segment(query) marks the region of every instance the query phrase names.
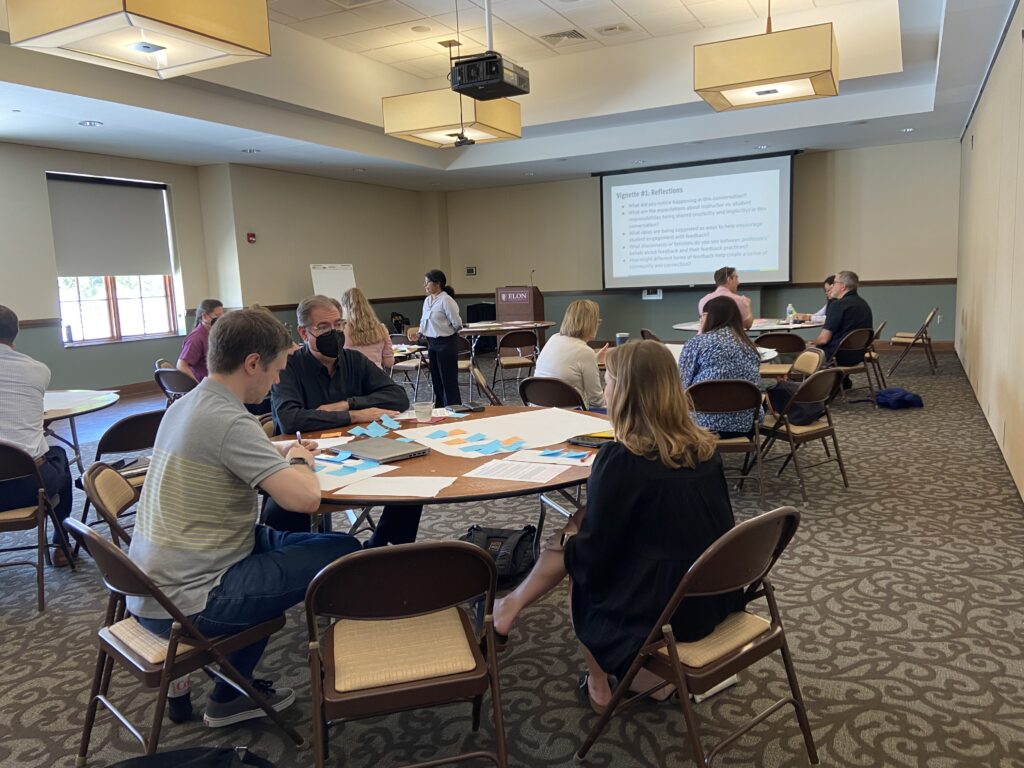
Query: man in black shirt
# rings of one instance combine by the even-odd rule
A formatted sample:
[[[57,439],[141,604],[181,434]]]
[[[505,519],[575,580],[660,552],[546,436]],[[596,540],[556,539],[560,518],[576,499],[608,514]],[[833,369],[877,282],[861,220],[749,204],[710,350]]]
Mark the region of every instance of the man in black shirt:
[[[837,274],[829,295],[830,301],[827,306],[825,324],[818,336],[812,343],[824,350],[827,360],[832,360],[843,338],[851,331],[863,328],[873,328],[873,318],[870,306],[858,294],[859,279],[855,272],[842,271]],[[844,353],[835,360],[837,364],[843,366],[851,366],[859,364],[863,359],[863,353],[852,355]]]
[[[276,427],[281,434],[318,431],[371,422],[385,414],[394,416],[408,408],[409,400],[404,388],[393,381],[360,352],[343,349],[342,320],[338,302],[323,296],[313,296],[302,301],[297,310],[299,333],[305,344],[292,354],[271,393],[273,415]],[[407,543],[415,540],[422,506],[385,506],[375,531],[366,546],[379,546],[389,543]],[[309,531],[309,516],[284,510],[270,499],[265,511],[266,524],[278,530]]]

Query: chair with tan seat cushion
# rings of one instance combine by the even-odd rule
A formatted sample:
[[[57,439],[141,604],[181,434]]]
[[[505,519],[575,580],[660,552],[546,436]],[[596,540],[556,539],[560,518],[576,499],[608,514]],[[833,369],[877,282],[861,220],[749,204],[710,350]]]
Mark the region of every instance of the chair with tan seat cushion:
[[[101,521],[106,523],[110,529],[111,539],[115,545],[127,547],[131,544],[131,537],[124,527],[120,518],[130,510],[138,499],[137,490],[129,481],[103,462],[96,462],[87,469],[82,479],[87,499],[96,509]]]
[[[497,391],[497,383],[501,383],[501,397],[506,399],[507,395],[505,388],[505,371],[515,371],[516,375],[515,379],[517,387],[521,379],[521,374],[524,369],[527,377],[531,375],[536,361],[538,350],[537,334],[533,331],[513,331],[503,335],[498,339],[495,360],[495,365],[492,376],[491,388]]]
[[[895,371],[912,349],[918,348],[923,350],[932,373],[936,374],[938,366],[928,329],[931,323],[938,313],[938,306],[929,312],[920,328],[915,332],[897,332],[890,341],[891,346],[903,348],[902,353],[889,370],[887,375],[892,376]]]
[[[201,633],[152,580],[128,558],[127,554],[80,521],[69,518],[66,525],[81,537],[87,550],[99,569],[103,584],[109,593],[104,622],[97,634],[99,648],[77,761],[79,767],[86,764],[90,739],[100,703],[107,708],[138,739],[147,755],[157,751],[168,688],[171,682],[201,668],[238,688],[256,704],[299,746],[303,739],[228,660],[228,655],[265,638],[284,627],[284,615],[234,634],[210,638]],[[124,680],[123,676],[110,674],[117,664],[144,686],[157,692],[155,711],[147,738],[111,701],[110,688],[113,679]],[[129,595],[154,599],[174,622],[168,638],[162,638],[148,631],[126,613],[126,599]],[[133,696],[130,700],[134,708],[139,702]]]
[[[801,381],[820,370],[824,366],[825,356],[824,352],[820,348],[814,347],[809,347],[799,354],[792,365],[787,378],[791,380]]]
[[[0,512],[0,533],[36,530],[36,543],[29,545],[19,545],[2,548],[0,552],[20,552],[36,550],[35,561],[0,559],[0,567],[33,566],[36,570],[37,609],[42,612],[45,608],[44,561],[49,561],[51,547],[60,547],[73,569],[75,564],[65,533],[56,516],[55,509],[59,499],[47,495],[37,462],[26,452],[13,444],[0,442],[0,483],[14,480],[27,482],[29,478],[37,489],[36,504]],[[59,544],[48,544],[46,530],[48,520],[58,533]]]
[[[758,336],[756,340],[757,346],[775,350],[778,354],[779,362],[765,363],[760,364],[760,375],[764,378],[786,378],[790,372],[793,362],[806,347],[806,341],[796,333],[782,332],[770,332]]]
[[[875,388],[872,378],[872,369],[866,362],[865,358],[871,348],[875,331],[871,328],[853,329],[842,338],[836,350],[834,358],[835,364],[841,368],[847,377],[859,374],[864,374],[871,397],[870,401],[876,408],[875,397]],[[846,397],[845,390],[841,390],[845,401]]]
[[[319,768],[326,766],[329,727],[337,723],[400,711],[465,701],[472,704],[472,730],[479,729],[483,695],[490,690],[493,712],[495,752],[476,751],[447,758],[444,763],[483,757],[504,768],[507,762],[492,614],[496,580],[494,560],[482,549],[463,541],[406,544],[360,551],[343,557],[323,569],[309,586],[305,600],[312,690],[314,763]],[[484,618],[482,631],[474,629],[463,605],[481,598]],[[329,616],[334,622],[324,631],[320,630],[320,618]],[[430,760],[417,766],[440,765]]]
[[[667,684],[674,684],[680,693],[679,701],[693,758],[697,766],[711,765],[718,755],[739,737],[786,705],[793,706],[811,764],[818,764],[817,754],[773,588],[767,577],[796,532],[801,517],[796,509],[784,506],[741,523],[714,542],[689,569],[652,628],[625,676],[614,689],[611,701],[576,754],[582,761],[616,711],[645,696],[650,690],[625,699],[636,675],[642,668],[662,679]],[[705,752],[690,695],[702,694],[778,650],[788,681],[788,692]],[[724,619],[711,634],[697,642],[676,642],[671,622],[683,599],[741,591],[745,607]],[[751,602],[764,598],[768,616],[767,620],[748,610]]]

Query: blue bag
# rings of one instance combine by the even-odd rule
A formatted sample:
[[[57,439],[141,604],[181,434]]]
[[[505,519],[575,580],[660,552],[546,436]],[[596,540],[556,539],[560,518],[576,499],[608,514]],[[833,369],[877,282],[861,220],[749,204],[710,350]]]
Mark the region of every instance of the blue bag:
[[[924,406],[923,400],[920,395],[906,390],[902,388],[895,387],[883,389],[877,392],[875,396],[875,400],[878,406],[893,409],[899,409]]]

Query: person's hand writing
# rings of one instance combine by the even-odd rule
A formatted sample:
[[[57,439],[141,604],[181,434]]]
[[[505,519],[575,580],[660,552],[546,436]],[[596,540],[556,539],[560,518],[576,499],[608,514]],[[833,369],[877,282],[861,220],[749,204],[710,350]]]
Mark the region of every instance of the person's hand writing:
[[[296,458],[301,458],[312,468],[314,461],[312,453],[303,445],[292,443],[285,455],[285,458],[289,459]],[[311,442],[313,441],[304,441],[304,443]]]
[[[367,409],[350,410],[350,418],[352,423],[369,423],[374,421],[384,415],[392,416],[397,416],[399,411],[377,408],[365,408]]]
[[[598,364],[600,365],[604,365],[608,349],[609,349],[609,344],[606,343],[601,349],[597,351],[596,355]]]
[[[304,448],[309,452],[314,452],[318,450],[318,443],[314,440],[304,440],[298,443],[295,440],[286,442],[273,442],[274,446],[283,457],[288,458],[290,450],[296,446],[300,446]]]

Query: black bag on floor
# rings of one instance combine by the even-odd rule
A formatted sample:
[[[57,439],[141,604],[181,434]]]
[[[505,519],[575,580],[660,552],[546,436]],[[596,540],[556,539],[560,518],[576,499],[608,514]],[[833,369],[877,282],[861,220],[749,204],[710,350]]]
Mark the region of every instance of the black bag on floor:
[[[473,525],[458,539],[477,545],[489,553],[496,563],[498,587],[505,588],[515,584],[530,571],[536,560],[534,546],[536,527],[532,525],[527,525],[520,529],[499,529]]]
[[[110,768],[243,768],[250,766],[257,768],[274,768],[274,764],[242,747],[237,748],[193,748],[169,751],[148,756],[137,757],[111,765]]]
[[[768,397],[775,412],[781,414],[785,409],[800,386],[798,383],[785,380],[778,380],[772,388],[767,390]],[[814,404],[796,403],[787,414],[787,418],[791,424],[798,426],[806,426],[813,423],[824,414],[824,409]]]

